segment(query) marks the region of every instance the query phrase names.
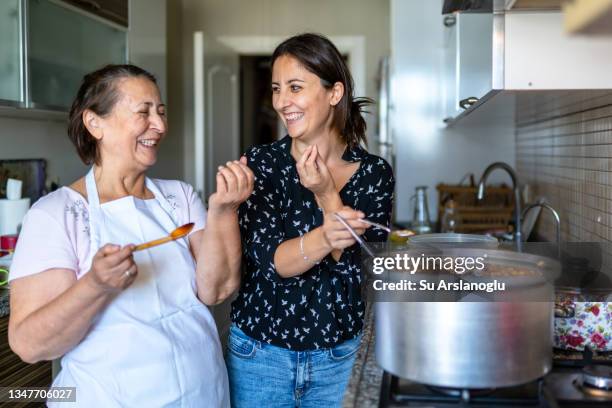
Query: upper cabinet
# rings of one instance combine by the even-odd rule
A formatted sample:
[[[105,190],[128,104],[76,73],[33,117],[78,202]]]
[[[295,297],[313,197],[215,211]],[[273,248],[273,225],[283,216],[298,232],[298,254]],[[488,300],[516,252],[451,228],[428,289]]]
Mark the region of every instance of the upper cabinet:
[[[124,63],[127,59],[127,46],[126,29],[116,24],[103,21],[72,7],[65,7],[62,3],[48,0],[29,0],[27,12],[28,16],[28,53],[30,106],[36,108],[65,110],[69,108],[84,74],[110,63]]]
[[[0,104],[11,105],[20,105],[23,101],[22,77],[23,73],[22,60],[22,44],[21,21],[22,13],[20,0],[4,0],[0,2]]]
[[[128,0],[109,0],[103,1],[81,0],[62,1],[58,0],[1,0],[0,5],[0,105],[7,105],[48,110],[67,111],[85,74],[106,64],[127,62],[127,10]]]
[[[114,22],[124,27],[128,27],[128,0],[63,0],[63,1],[90,13],[94,14],[106,20]]]
[[[492,89],[492,60],[489,54],[482,53],[483,49],[492,50],[492,35],[483,35],[482,32],[491,33],[493,25],[493,15],[489,13],[476,13],[472,14],[459,14],[457,18],[457,57],[458,101],[459,106],[470,103],[471,98],[479,99]]]
[[[463,12],[442,16],[444,22],[453,17],[457,22],[452,28],[455,32],[454,57],[447,59],[455,75],[447,83],[447,94],[450,99],[445,120],[446,124],[452,124],[475,111],[490,100],[499,99],[498,95],[512,95],[518,92],[529,91],[612,89],[612,78],[609,74],[612,70],[612,37],[596,38],[570,35],[564,31],[561,10],[528,11],[524,9],[518,11],[510,10],[494,10],[490,13],[474,12]]]
[[[493,15],[489,13],[457,13],[453,15],[443,16],[443,23],[445,27],[444,45],[445,73],[447,105],[447,116],[452,117],[475,103],[489,92],[492,88],[492,61],[491,54],[482,50],[492,50],[493,35],[482,35],[493,31]]]

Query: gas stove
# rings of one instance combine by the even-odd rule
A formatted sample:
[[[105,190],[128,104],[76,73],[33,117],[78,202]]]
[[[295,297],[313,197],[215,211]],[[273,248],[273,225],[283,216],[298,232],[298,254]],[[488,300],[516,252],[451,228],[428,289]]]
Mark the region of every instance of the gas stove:
[[[612,407],[612,353],[594,354],[588,351],[582,352],[555,351],[553,369],[545,377],[527,384],[508,388],[470,390],[434,387],[399,378],[388,373],[384,373],[381,389],[380,407],[448,408],[453,407],[497,407],[512,408],[519,407],[548,408],[581,408]]]

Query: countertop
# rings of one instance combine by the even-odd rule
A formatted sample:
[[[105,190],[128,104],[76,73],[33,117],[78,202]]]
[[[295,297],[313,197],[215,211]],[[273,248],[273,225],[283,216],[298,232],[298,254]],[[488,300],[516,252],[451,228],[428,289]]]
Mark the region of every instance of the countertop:
[[[9,293],[8,286],[0,287],[0,318],[7,316],[9,313]],[[7,270],[10,264],[12,258],[12,254],[8,256],[4,256],[0,257],[0,266],[3,270]],[[5,280],[7,276],[6,277],[6,273],[0,273],[0,280]]]
[[[0,318],[4,317],[8,315],[9,315],[9,290],[5,289],[0,289]]]
[[[343,408],[374,408],[379,406],[380,393],[383,373],[383,369],[376,364],[375,353],[375,334],[373,312],[373,302],[369,302],[367,306],[364,321],[364,325],[362,342],[358,351],[351,376],[344,397],[343,404]]]

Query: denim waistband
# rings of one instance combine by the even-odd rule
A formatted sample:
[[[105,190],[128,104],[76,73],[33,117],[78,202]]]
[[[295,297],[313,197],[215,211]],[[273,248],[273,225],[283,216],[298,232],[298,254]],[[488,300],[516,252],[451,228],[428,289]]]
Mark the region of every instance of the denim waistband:
[[[256,339],[251,337],[242,331],[236,324],[232,323],[230,327],[230,334],[240,339],[254,343],[255,347],[261,349],[265,347],[269,347],[277,349],[281,351],[285,351],[289,353],[317,353],[326,352],[332,349],[354,345],[359,345],[362,337],[362,333],[359,333],[356,337],[347,340],[333,347],[329,348],[323,348],[308,350],[293,350],[267,343]]]

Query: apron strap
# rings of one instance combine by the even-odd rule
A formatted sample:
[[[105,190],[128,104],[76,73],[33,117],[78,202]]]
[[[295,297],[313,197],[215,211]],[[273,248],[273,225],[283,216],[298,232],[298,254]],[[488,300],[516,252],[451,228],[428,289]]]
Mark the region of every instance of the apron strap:
[[[85,178],[85,179],[89,212],[90,247],[92,256],[96,253],[100,246],[100,223],[103,222],[98,193],[94,175],[94,167],[92,166]]]
[[[174,222],[174,224],[178,226],[177,220],[175,217],[175,212],[174,210],[168,201],[155,182],[151,178],[145,177],[145,183],[146,187],[152,192],[162,208]]]

